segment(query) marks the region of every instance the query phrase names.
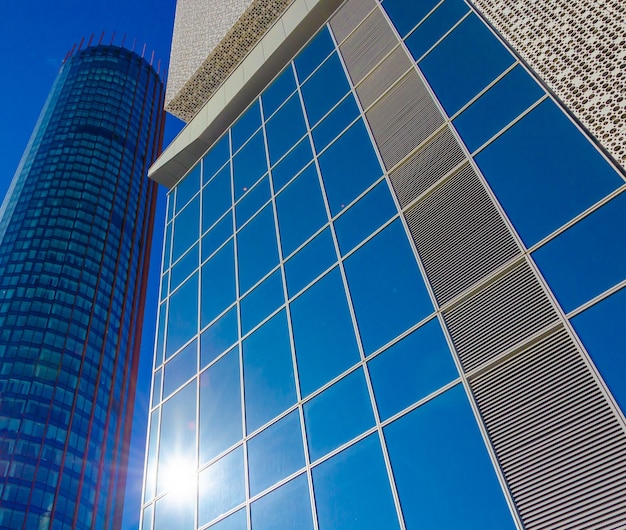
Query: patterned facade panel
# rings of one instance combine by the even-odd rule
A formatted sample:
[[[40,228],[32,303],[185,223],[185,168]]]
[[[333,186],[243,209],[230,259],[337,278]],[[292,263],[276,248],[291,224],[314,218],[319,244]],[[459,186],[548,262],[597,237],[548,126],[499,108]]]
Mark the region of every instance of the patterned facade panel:
[[[350,0],[343,3],[341,7],[336,12],[329,21],[330,26],[332,29],[336,39],[340,43],[360,24],[376,5],[376,0]]]

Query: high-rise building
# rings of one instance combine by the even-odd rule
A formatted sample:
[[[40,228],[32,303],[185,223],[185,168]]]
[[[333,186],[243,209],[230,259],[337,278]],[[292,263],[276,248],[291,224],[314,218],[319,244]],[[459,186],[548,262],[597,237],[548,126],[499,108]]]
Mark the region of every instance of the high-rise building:
[[[170,73],[178,82],[169,88],[167,109],[189,123],[151,168],[150,176],[169,188],[141,530],[534,529],[620,529],[626,524],[626,325],[626,170],[624,130],[624,6],[618,1],[398,0],[259,0],[232,3],[237,18],[224,30],[227,11],[215,24],[216,45],[193,44],[211,19],[193,18],[219,2],[203,0],[179,0]]]
[[[153,67],[135,53],[113,45],[97,45],[75,52],[60,69],[0,211],[0,529],[118,529],[121,519],[150,248],[157,185],[147,179],[146,172],[160,150],[163,121],[163,85]]]

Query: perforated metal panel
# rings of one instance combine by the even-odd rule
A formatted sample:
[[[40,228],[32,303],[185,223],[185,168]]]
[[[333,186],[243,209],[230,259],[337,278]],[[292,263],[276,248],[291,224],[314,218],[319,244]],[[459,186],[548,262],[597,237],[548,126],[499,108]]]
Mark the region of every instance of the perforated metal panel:
[[[416,72],[412,71],[403,78],[370,109],[366,113],[366,117],[386,168],[391,169],[436,131],[443,124],[444,119],[426,88]]]
[[[390,173],[390,179],[399,202],[402,207],[407,205],[466,159],[460,146],[450,129],[446,127],[429,142],[410,157],[407,161]]]
[[[350,35],[340,47],[341,52],[349,74],[354,84],[358,84],[398,43],[398,39],[380,10],[376,8],[363,22],[354,33]]]
[[[622,529],[626,527],[626,434],[606,400],[577,348],[565,331],[561,329],[506,361],[491,368],[470,383],[491,440],[523,522],[527,529],[563,530],[582,529]]]
[[[365,18],[372,10],[376,5],[375,0],[347,0],[336,12],[332,17],[329,22],[332,30],[338,43],[341,43]]]
[[[406,212],[406,220],[439,304],[444,304],[519,253],[519,248],[472,167],[466,165]]]
[[[509,272],[450,310],[444,313],[444,318],[464,369],[470,370],[489,360],[533,335],[558,319],[557,314],[527,262],[524,261]]]

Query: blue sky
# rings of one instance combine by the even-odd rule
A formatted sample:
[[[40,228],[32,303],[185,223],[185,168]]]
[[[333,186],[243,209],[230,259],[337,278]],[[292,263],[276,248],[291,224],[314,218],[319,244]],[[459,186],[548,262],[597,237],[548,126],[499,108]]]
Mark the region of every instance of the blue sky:
[[[0,2],[0,51],[3,59],[0,89],[0,144],[2,148],[0,159],[0,199],[4,197],[42,107],[63,59],[69,50],[83,38],[87,41],[93,32],[95,41],[105,32],[104,42],[110,42],[115,31],[114,43],[121,44],[123,35],[126,34],[125,46],[130,47],[136,42],[135,48],[140,54],[145,42],[147,58],[155,51],[154,65],[161,59],[161,74],[167,71],[176,0],[22,0],[10,1]],[[131,465],[123,530],[137,529],[138,519],[152,354],[163,226],[165,190],[161,188],[153,242],[153,263],[150,273],[150,290],[146,308],[144,332],[131,456]],[[168,116],[164,144],[168,144],[181,127],[180,122]]]

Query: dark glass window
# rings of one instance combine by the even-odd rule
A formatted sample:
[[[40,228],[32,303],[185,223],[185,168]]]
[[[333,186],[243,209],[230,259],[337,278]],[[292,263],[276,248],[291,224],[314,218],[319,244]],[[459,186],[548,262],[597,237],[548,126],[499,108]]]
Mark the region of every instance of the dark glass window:
[[[176,209],[178,213],[200,189],[200,162],[176,185]]]
[[[295,91],[296,87],[292,66],[290,64],[269,86],[261,96],[264,114],[266,119],[271,116],[282,103],[286,100],[289,95]]]
[[[281,189],[299,172],[313,159],[313,155],[309,138],[306,137],[298,143],[292,151],[287,154],[283,160],[272,169],[272,176],[274,187],[276,193]]]
[[[239,228],[244,224],[269,200],[271,195],[269,183],[269,177],[266,175],[261,181],[257,183],[253,189],[235,206],[235,213],[237,228]]]
[[[383,6],[402,38],[421,21],[439,2],[439,0],[423,0],[418,2],[402,0],[384,0]]]
[[[211,149],[203,158],[203,183],[208,182],[213,176],[226,162],[230,156],[229,135],[225,134]]]
[[[234,196],[236,201],[240,198],[256,183],[263,174],[267,172],[267,163],[264,140],[262,131],[258,131],[252,138],[233,158],[233,168]]]
[[[174,220],[173,246],[172,257],[172,262],[176,261],[189,247],[197,241],[199,237],[200,221],[200,205],[199,196],[197,196],[178,214]]]
[[[257,99],[244,113],[231,128],[231,139],[233,152],[236,152],[261,125],[261,118],[259,101]]]
[[[313,530],[310,495],[306,475],[301,475],[292,480],[254,502],[251,507],[252,527],[256,530]]]
[[[226,166],[203,188],[202,195],[202,230],[203,232],[210,228],[230,207],[232,203],[230,166]]]
[[[266,129],[268,148],[270,160],[270,165],[274,164],[301,138],[306,134],[306,128],[303,113],[298,94],[296,93],[286,102],[266,124]]]
[[[234,302],[236,297],[235,278],[234,247],[232,239],[201,267],[202,278],[201,285],[202,290],[201,295],[201,328],[208,324],[230,305]]]
[[[298,77],[301,82],[313,72],[317,67],[334,49],[334,45],[328,29],[324,27],[307,45],[299,54],[294,61]]]
[[[333,140],[353,121],[359,116],[359,109],[353,96],[349,94],[331,113],[318,124],[312,132],[312,134],[316,150],[320,152]]]

